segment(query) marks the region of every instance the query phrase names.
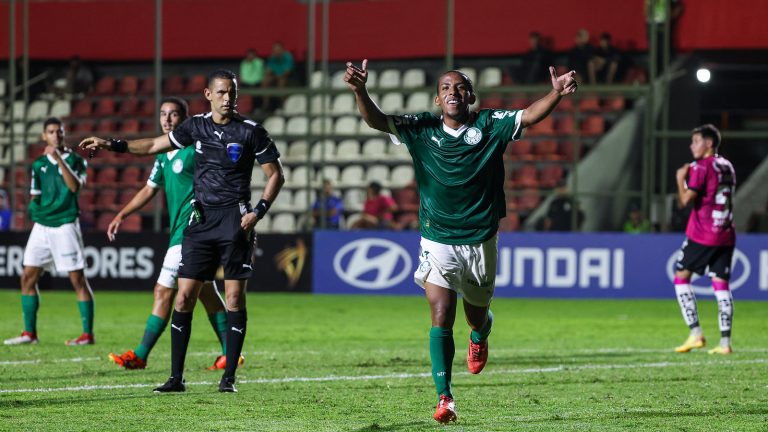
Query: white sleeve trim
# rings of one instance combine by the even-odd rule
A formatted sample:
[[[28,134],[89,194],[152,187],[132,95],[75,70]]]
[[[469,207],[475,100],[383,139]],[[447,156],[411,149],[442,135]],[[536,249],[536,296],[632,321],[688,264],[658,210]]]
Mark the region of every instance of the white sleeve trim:
[[[258,156],[262,154],[268,150],[271,146],[275,145],[273,140],[269,145],[268,145],[261,151],[255,154],[255,156]]]
[[[178,142],[175,138],[173,134],[173,131],[172,131],[170,132],[169,133],[169,137],[173,146],[180,150],[186,148]]]
[[[523,131],[521,131],[522,125],[522,116],[523,110],[518,110],[517,113],[515,121],[515,126],[512,137],[513,140],[518,140],[522,138],[523,136]],[[517,137],[518,132],[521,133],[519,137],[515,138],[516,135]]]
[[[158,189],[159,187],[160,186],[151,180],[149,178],[147,181],[147,185],[154,189]]]
[[[394,123],[392,116],[388,115],[387,118],[387,123],[390,130],[389,136],[391,141],[396,145],[400,145],[404,143],[402,141],[400,138]]]
[[[30,191],[30,195],[40,195],[41,193],[41,191],[37,189],[31,189]]]

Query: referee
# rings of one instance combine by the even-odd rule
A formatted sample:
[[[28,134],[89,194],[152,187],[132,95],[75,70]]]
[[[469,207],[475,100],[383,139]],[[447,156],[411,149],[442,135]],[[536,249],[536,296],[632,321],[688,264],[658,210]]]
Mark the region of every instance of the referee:
[[[203,281],[213,280],[219,264],[224,268],[226,305],[227,309],[227,364],[218,388],[220,392],[235,392],[235,373],[245,337],[247,317],[245,295],[246,282],[253,272],[251,264],[255,225],[266,213],[279,192],[285,180],[275,144],[261,125],[236,113],[237,83],[235,74],[228,70],[217,70],[209,75],[204,94],[210,104],[211,112],[197,115],[186,120],[169,134],[158,137],[128,141],[116,139],[105,140],[97,137],[86,138],[80,144],[81,148],[89,150],[104,149],[116,152],[127,152],[141,155],[161,153],[194,145],[196,168],[194,182],[193,216],[184,232],[181,261],[178,273],[178,289],[171,321],[172,348],[171,375],[166,383],[156,388],[155,392],[182,392],[186,389],[183,377],[184,361],[191,332],[192,314]],[[261,200],[252,208],[250,201],[250,183],[254,162],[258,162],[268,179]]]

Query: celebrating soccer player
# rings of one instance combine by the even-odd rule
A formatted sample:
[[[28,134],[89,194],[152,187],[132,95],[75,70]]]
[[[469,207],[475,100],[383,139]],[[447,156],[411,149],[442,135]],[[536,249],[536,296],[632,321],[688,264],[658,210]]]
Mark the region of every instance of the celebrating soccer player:
[[[451,367],[455,351],[453,333],[458,294],[462,295],[466,319],[471,329],[467,359],[469,371],[476,375],[485,367],[488,354],[488,337],[491,331],[493,315],[489,309],[495,286],[498,225],[506,210],[503,184],[505,175],[502,157],[507,142],[521,138],[523,129],[545,119],[563,97],[577,90],[574,70],[558,77],[550,66],[552,92],[523,110],[482,110],[476,113],[469,108],[477,100],[471,80],[462,72],[454,70],[442,74],[437,83],[437,95],[433,101],[442,111],[440,118],[428,112],[402,116],[386,115],[370,98],[366,86],[368,75],[367,60],[363,60],[361,68],[348,63],[344,80],[354,93],[359,111],[369,126],[391,135],[394,144],[405,143],[411,155],[420,196],[419,218],[421,237],[420,263],[414,275],[416,283],[424,288],[431,312],[432,326],[429,333],[429,348],[432,365],[432,374],[438,397],[438,404],[433,418],[441,423],[455,421],[457,416],[451,386]]]
[[[93,331],[94,308],[93,295],[84,273],[85,260],[83,252],[83,241],[78,219],[79,213],[78,197],[80,189],[85,184],[87,163],[83,158],[65,147],[63,122],[57,118],[49,118],[44,122],[42,139],[46,144],[44,154],[33,162],[31,170],[30,201],[29,210],[34,225],[26,246],[23,261],[23,273],[21,278],[22,306],[25,329],[20,336],[5,340],[5,345],[32,344],[38,343],[36,322],[39,303],[37,284],[44,270],[52,265],[55,270],[69,273],[69,278],[76,293],[82,322],[83,332],[78,338],[66,341],[66,345],[89,345],[95,342]]]
[[[161,188],[165,191],[167,207],[170,219],[170,241],[158,280],[154,287],[154,300],[151,313],[147,321],[144,335],[138,347],[119,355],[110,352],[109,359],[115,363],[127,369],[145,369],[150,352],[167,326],[181,257],[181,246],[184,229],[187,225],[192,213],[190,202],[193,198],[194,150],[192,146],[179,150],[174,150],[157,156],[147,183],[115,217],[108,226],[107,235],[110,241],[114,240],[121,224],[126,218],[146,205],[157,193]],[[209,370],[224,369],[226,364],[226,339],[227,323],[226,312],[223,301],[212,283],[205,282],[198,297],[205,308],[214,330],[222,346],[223,355],[218,356]],[[188,117],[188,106],[184,100],[176,97],[167,97],[161,101],[159,120],[164,133],[169,133]],[[243,360],[242,355],[239,360],[241,365]]]
[[[730,340],[733,315],[733,301],[729,286],[732,258],[735,246],[735,230],[733,224],[732,198],[735,192],[736,179],[734,169],[730,162],[717,154],[721,143],[720,133],[714,125],[708,124],[693,129],[690,149],[695,161],[678,169],[676,175],[679,203],[682,208],[693,202],[693,207],[687,224],[686,235],[678,257],[674,282],[676,295],[685,322],[691,330],[689,336],[683,344],[674,349],[681,354],[707,345],[699,321],[696,300],[690,284],[692,273],[702,274],[708,269],[718,306],[719,328],[721,333],[720,344],[708,352],[712,354],[730,354],[732,350]]]
[[[82,140],[80,147],[93,150],[99,148],[138,154],[154,154],[194,146],[195,153],[194,199],[191,203],[193,216],[184,232],[182,243],[182,256],[178,273],[178,291],[171,320],[172,334],[171,376],[165,384],[156,388],[155,392],[183,392],[186,388],[183,377],[184,362],[190,335],[193,309],[204,280],[212,280],[219,265],[224,267],[226,307],[227,305],[226,367],[219,385],[220,392],[235,392],[235,373],[245,337],[247,320],[245,296],[246,281],[252,274],[252,250],[255,237],[254,226],[266,213],[279,192],[285,180],[277,149],[267,131],[259,124],[236,113],[237,85],[235,74],[227,70],[218,70],[209,75],[204,94],[210,104],[211,112],[194,116],[186,120],[170,133],[159,137],[129,141],[92,137]],[[268,179],[261,199],[254,207],[250,202],[250,183],[254,162],[259,162]]]

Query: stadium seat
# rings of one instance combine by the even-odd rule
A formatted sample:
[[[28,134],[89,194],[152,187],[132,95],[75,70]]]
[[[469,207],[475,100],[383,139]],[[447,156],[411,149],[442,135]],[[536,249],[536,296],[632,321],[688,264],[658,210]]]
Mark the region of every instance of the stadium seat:
[[[605,131],[605,122],[603,116],[599,114],[587,116],[582,122],[581,127],[581,131],[582,135],[587,136],[594,136],[603,134]]]
[[[554,135],[554,120],[552,116],[547,116],[539,122],[531,126],[526,129],[526,135],[529,136]]]
[[[270,231],[278,233],[292,233],[296,231],[296,219],[294,215],[290,213],[277,213],[273,215],[271,224]]]
[[[399,70],[395,69],[385,69],[380,75],[378,80],[377,87],[384,89],[392,89],[401,87],[401,74]]]
[[[407,212],[399,211],[395,218],[395,225],[398,229],[403,230],[414,230],[418,229],[419,223],[419,218],[418,211],[411,211]]]
[[[207,87],[207,75],[197,74],[189,78],[186,83],[184,93],[189,94],[202,93],[203,89]]]
[[[139,93],[143,95],[154,95],[156,86],[156,81],[154,76],[147,76],[141,80],[140,88]]]
[[[335,115],[356,114],[357,110],[354,97],[351,93],[341,93],[343,94],[336,95],[333,100],[331,106],[331,113]]]
[[[269,117],[263,122],[263,126],[271,136],[279,136],[285,134],[285,118],[281,116],[274,115]]]
[[[345,191],[343,198],[344,209],[347,211],[353,211],[357,212],[362,211],[366,197],[366,193],[364,189],[360,188],[350,188]]]
[[[107,211],[101,213],[96,220],[96,224],[95,229],[103,232],[107,230],[109,225],[114,218],[115,214],[113,211]]]
[[[143,133],[151,133],[158,134],[162,132],[159,128],[157,121],[153,120],[145,120],[141,121],[140,132]]]
[[[123,220],[123,221],[119,228],[120,232],[129,232],[134,233],[141,232],[141,216],[138,214],[132,214]]]
[[[13,212],[13,221],[12,226],[13,230],[25,230],[27,227],[28,221],[26,216],[26,212],[23,210],[18,210]]]
[[[597,112],[601,111],[599,98],[595,95],[588,94],[583,96],[578,103],[578,109],[583,112]]]
[[[249,95],[239,95],[237,102],[237,111],[242,114],[246,116],[250,116],[254,109],[253,96]]]
[[[184,93],[185,89],[184,82],[184,77],[180,75],[172,75],[164,79],[163,88],[163,94],[176,95]]]
[[[361,136],[378,136],[382,134],[382,132],[372,128],[367,124],[365,120],[361,117],[358,122],[358,134]]]
[[[398,92],[391,92],[387,93],[382,97],[380,106],[382,111],[389,114],[397,114],[403,112],[404,104],[404,98],[402,93]]]
[[[552,164],[546,166],[540,170],[539,177],[539,181],[540,187],[545,188],[554,188],[560,185],[563,178],[564,172],[562,165],[558,164]]]
[[[71,113],[72,117],[84,118],[90,116],[92,113],[92,108],[93,104],[91,99],[82,99],[75,103]]]
[[[255,188],[263,189],[266,185],[267,180],[265,175],[262,169],[257,165],[253,168],[250,185],[252,189]],[[284,176],[288,177],[284,167]]]
[[[340,167],[333,165],[325,165],[317,171],[315,180],[315,184],[319,186],[321,185],[323,180],[330,180],[334,184],[338,183],[340,176]]]
[[[138,134],[140,131],[140,123],[138,119],[132,118],[128,118],[122,122],[120,128],[120,132],[124,134]]]
[[[334,125],[334,134],[342,136],[356,135],[358,132],[358,126],[359,122],[357,116],[340,116],[336,121]]]
[[[366,173],[365,180],[366,184],[375,181],[379,183],[384,187],[389,187],[390,170],[388,166],[381,164],[376,164],[368,167]]]
[[[537,159],[550,160],[557,160],[561,159],[561,155],[558,152],[558,142],[555,140],[539,140],[534,147],[534,154]]]
[[[94,89],[94,94],[101,96],[111,95],[115,92],[116,81],[114,77],[110,76],[104,76],[96,82]]]
[[[484,97],[483,96],[480,102],[483,107],[490,109],[505,109],[506,105],[503,98],[499,95],[493,93],[489,95]]]
[[[100,134],[110,134],[117,131],[117,126],[114,120],[110,119],[103,119],[99,121],[99,122],[96,128],[96,132]]]
[[[507,159],[514,160],[532,160],[534,157],[533,148],[533,144],[531,140],[521,139],[522,140],[512,141],[509,143],[504,155]]]
[[[630,67],[625,75],[624,84],[645,84],[647,81],[647,75],[646,71],[642,68],[638,67]]]
[[[333,119],[329,117],[314,117],[310,123],[310,130],[311,134],[318,136],[322,136],[329,135],[333,134],[334,128]]]
[[[413,88],[422,87],[426,86],[426,75],[424,70],[419,68],[413,68],[405,71],[402,76],[402,87],[407,88]]]
[[[576,131],[576,122],[573,114],[569,113],[568,114],[558,117],[556,124],[556,128],[555,132],[559,135],[573,135]]]
[[[335,159],[336,149],[336,145],[334,141],[329,139],[324,140],[312,142],[310,158],[313,162],[320,162],[321,159],[327,162],[333,162]]]
[[[507,104],[508,109],[514,109],[518,110],[521,109],[525,109],[529,106],[530,102],[528,97],[524,94],[511,94],[509,100]]]
[[[114,99],[110,97],[102,97],[97,103],[94,113],[95,116],[99,116],[106,117],[114,115],[116,111],[116,103]]]
[[[96,195],[95,190],[88,188],[84,188],[80,190],[78,203],[81,210],[89,212],[94,210],[95,199]]]
[[[626,105],[625,98],[621,95],[613,95],[606,98],[604,108],[607,111],[620,111],[624,110]]]
[[[462,73],[464,73],[475,85],[477,82],[477,76],[476,69],[475,69],[471,67],[463,67],[459,69]]]
[[[73,133],[78,134],[90,134],[94,132],[96,126],[94,120],[82,120],[77,122],[73,128]]]
[[[315,176],[310,176],[307,166],[301,165],[293,168],[291,172],[290,176],[287,176],[286,182],[289,186],[298,188],[302,187],[306,187],[307,183]]]
[[[67,100],[57,100],[52,103],[50,110],[50,116],[61,118],[68,117],[71,112],[71,102]]]
[[[142,181],[141,177],[142,169],[139,167],[134,165],[123,168],[120,174],[119,182],[125,185],[134,186]]]
[[[306,189],[299,189],[294,192],[293,201],[293,207],[294,211],[303,212],[307,211],[307,209],[311,207],[315,200],[315,192],[312,190],[310,194]]]
[[[137,98],[133,97],[129,97],[124,99],[120,104],[118,112],[118,115],[122,117],[130,117],[135,116],[139,112],[140,102]]]
[[[430,96],[430,94],[426,92],[413,92],[407,99],[406,105],[404,111],[408,113],[417,113],[434,110],[434,98]]]
[[[306,95],[302,94],[292,94],[286,98],[280,111],[284,115],[288,116],[299,115],[305,115],[307,111],[307,99]]]
[[[30,121],[39,120],[43,120],[48,117],[49,113],[49,105],[48,101],[40,100],[34,100],[29,106],[27,112],[27,120]]]
[[[339,187],[345,188],[352,187],[361,187],[365,186],[365,173],[363,167],[360,165],[351,165],[342,169],[339,180]]]
[[[359,141],[352,139],[345,139],[338,143],[336,153],[336,159],[344,161],[349,160],[359,160],[361,157],[361,147]]]
[[[517,202],[517,208],[522,211],[529,211],[534,209],[539,206],[541,202],[541,198],[538,189],[530,188],[524,191],[523,194],[518,197]]]
[[[502,83],[502,73],[501,68],[497,67],[486,67],[480,72],[479,81],[478,83],[479,87],[491,87],[500,86]]]
[[[410,185],[393,191],[393,198],[397,204],[400,211],[408,212],[419,211],[419,194],[414,184]]]
[[[412,159],[408,150],[406,146],[402,144],[400,145],[396,145],[392,143],[390,139],[386,139],[386,145],[387,149],[388,159],[393,161],[412,162]]]
[[[556,108],[556,111],[573,111],[575,106],[574,103],[574,98],[570,97],[566,97],[561,99]]]
[[[98,210],[118,210],[116,207],[117,193],[115,189],[100,189],[97,194],[95,204]]]
[[[362,159],[369,160],[378,161],[387,159],[387,141],[382,138],[372,138],[367,140],[363,143],[362,150]]]
[[[155,102],[154,98],[149,98],[144,100],[139,111],[138,115],[144,117],[155,117]],[[157,120],[152,120],[155,121]]]
[[[324,80],[325,76],[322,70],[316,70],[312,72],[310,79],[310,87],[315,89],[322,88],[324,84]]]
[[[303,136],[307,134],[309,129],[309,122],[307,117],[303,116],[296,116],[288,119],[285,129],[285,134],[288,135],[294,136],[298,135]]]
[[[508,212],[506,217],[501,219],[499,223],[499,231],[504,232],[510,232],[519,230],[520,222],[519,214],[515,212]]]
[[[406,164],[402,165],[398,165],[392,168],[390,175],[389,183],[391,187],[396,188],[401,188],[413,182],[415,178],[414,170],[412,164]]]
[[[286,153],[284,155],[284,161],[291,163],[299,163],[306,162],[309,151],[309,143],[305,140],[298,140],[292,142],[288,145]]]
[[[511,186],[515,188],[529,188],[538,187],[538,172],[534,164],[527,164],[519,167],[512,172]]]
[[[98,170],[95,179],[95,183],[101,186],[109,186],[113,185],[117,180],[117,172],[116,168],[112,167],[103,167]]]
[[[275,212],[286,211],[293,211],[293,191],[287,188],[283,188],[272,203],[270,209]]]
[[[193,97],[189,102],[188,106],[190,115],[195,115],[208,112],[210,109],[210,105],[207,100],[200,97]]]
[[[119,95],[128,96],[132,96],[137,94],[139,90],[139,80],[137,76],[133,75],[127,75],[120,80],[117,92]]]
[[[319,115],[323,113],[329,113],[331,109],[331,97],[328,95],[316,95],[311,98],[310,107],[311,107],[312,115]]]

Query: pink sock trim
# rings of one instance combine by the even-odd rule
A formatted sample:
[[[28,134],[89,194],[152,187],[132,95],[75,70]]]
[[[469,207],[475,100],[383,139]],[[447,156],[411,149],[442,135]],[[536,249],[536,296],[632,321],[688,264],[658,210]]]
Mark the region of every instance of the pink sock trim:
[[[685,279],[679,278],[676,276],[674,278],[674,282],[672,282],[676,285],[685,285],[690,283],[690,281],[689,279]]]
[[[712,284],[714,291],[728,291],[729,289],[729,282],[727,281],[718,280],[714,280],[713,279]]]

